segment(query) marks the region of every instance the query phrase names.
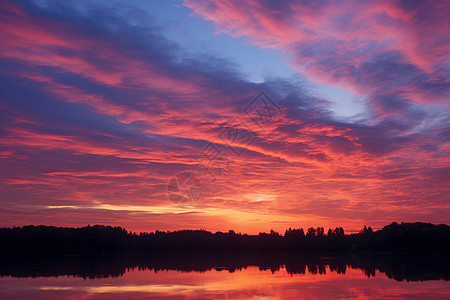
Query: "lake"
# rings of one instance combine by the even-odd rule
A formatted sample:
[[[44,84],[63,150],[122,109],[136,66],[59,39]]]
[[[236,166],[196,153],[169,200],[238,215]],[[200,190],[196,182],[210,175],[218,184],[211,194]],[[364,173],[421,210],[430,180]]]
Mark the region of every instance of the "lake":
[[[449,256],[444,254],[419,255],[405,254],[362,255],[348,254],[294,254],[253,255],[247,254],[174,254],[166,255],[147,254],[107,257],[54,257],[46,256],[21,258],[15,257],[3,257],[0,264],[0,299],[258,299],[450,299],[450,281]]]

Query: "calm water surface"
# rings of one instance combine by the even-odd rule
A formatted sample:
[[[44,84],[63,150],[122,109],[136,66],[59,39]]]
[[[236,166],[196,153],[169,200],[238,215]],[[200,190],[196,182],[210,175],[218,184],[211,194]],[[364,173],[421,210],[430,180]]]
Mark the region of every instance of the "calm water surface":
[[[313,257],[271,256],[207,257],[203,256],[189,257],[173,257],[103,259],[53,259],[18,261],[4,260],[0,266],[0,299],[450,299],[450,278],[448,268],[448,257],[398,256],[322,256]]]

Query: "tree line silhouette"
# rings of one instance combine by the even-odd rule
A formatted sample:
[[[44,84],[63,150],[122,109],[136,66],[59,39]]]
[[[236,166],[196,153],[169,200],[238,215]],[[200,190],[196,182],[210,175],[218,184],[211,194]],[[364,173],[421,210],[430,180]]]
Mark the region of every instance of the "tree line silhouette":
[[[450,226],[442,224],[438,225],[427,223],[399,223],[394,222],[377,231],[365,226],[358,234],[345,234],[343,228],[328,229],[326,235],[323,227],[315,228],[311,227],[305,232],[302,228],[285,230],[284,235],[272,230],[268,233],[260,233],[256,235],[241,234],[233,231],[212,233],[204,230],[157,231],[137,234],[120,227],[115,227],[99,225],[76,228],[45,226],[29,226],[6,228],[0,228],[0,251],[14,253],[50,253],[73,254],[95,254],[137,252],[248,252],[256,253],[263,252],[389,252],[450,252]]]

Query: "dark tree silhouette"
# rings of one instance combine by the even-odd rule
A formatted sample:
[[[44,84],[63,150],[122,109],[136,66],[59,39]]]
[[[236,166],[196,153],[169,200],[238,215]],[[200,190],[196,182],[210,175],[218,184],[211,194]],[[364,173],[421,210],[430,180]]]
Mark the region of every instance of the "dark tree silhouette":
[[[306,236],[309,237],[315,237],[316,235],[316,229],[312,227],[308,228]]]
[[[50,253],[73,254],[98,254],[132,252],[196,252],[200,251],[209,252],[312,252],[325,251],[329,252],[368,251],[385,251],[428,252],[433,251],[450,252],[450,227],[444,224],[438,225],[427,223],[403,223],[399,224],[394,222],[377,231],[373,231],[371,227],[364,226],[360,233],[345,235],[343,227],[330,228],[325,236],[323,227],[313,228],[309,227],[305,236],[303,228],[295,229],[290,228],[282,235],[272,229],[269,233],[261,233],[257,235],[249,235],[238,233],[233,231],[213,233],[203,230],[159,231],[138,234],[126,231],[124,228],[99,225],[75,228],[44,226],[30,226],[7,228],[0,228],[0,251],[14,253]]]
[[[324,236],[324,228],[322,227],[317,227],[316,231],[316,235],[317,237],[321,237]]]

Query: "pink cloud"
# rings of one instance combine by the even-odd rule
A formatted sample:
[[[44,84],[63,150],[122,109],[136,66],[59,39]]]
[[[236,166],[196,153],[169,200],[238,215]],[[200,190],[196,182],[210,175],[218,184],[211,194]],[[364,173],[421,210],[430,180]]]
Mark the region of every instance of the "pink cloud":
[[[246,37],[250,42],[263,48],[270,47],[292,56],[291,67],[309,76],[312,80],[335,85],[352,90],[358,94],[369,95],[382,89],[386,92],[402,90],[406,98],[419,103],[443,102],[448,98],[448,81],[439,76],[448,61],[450,42],[444,33],[450,29],[447,19],[450,7],[446,1],[422,2],[414,2],[409,5],[396,1],[356,1],[352,0],[340,1],[304,2],[297,1],[261,2],[250,1],[243,3],[224,1],[187,0],[183,3],[194,10],[195,14],[215,23],[218,31],[227,33],[234,37]],[[404,58],[392,58],[391,63],[409,64],[417,70],[400,70],[392,68],[391,75],[404,78],[387,78],[390,82],[385,81],[374,73],[378,64],[368,65],[369,61],[378,60],[380,56],[391,51],[397,51]],[[439,82],[447,87],[438,88],[418,86],[418,77],[431,83]],[[412,79],[410,71],[424,74]]]

